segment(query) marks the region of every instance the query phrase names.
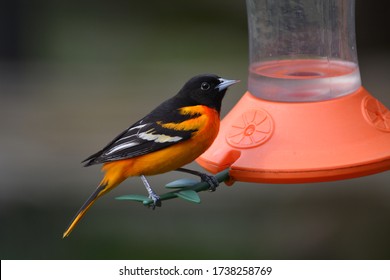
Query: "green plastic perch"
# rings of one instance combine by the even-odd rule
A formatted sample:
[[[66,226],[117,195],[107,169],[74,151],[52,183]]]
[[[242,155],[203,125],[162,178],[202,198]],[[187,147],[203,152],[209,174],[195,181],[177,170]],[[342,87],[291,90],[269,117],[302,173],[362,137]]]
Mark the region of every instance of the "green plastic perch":
[[[197,192],[208,190],[211,186],[206,182],[200,182],[194,179],[180,179],[169,183],[164,187],[171,189],[177,189],[174,191],[168,192],[161,195],[160,196],[161,201],[166,200],[173,199],[178,197],[188,201],[196,203],[200,203],[200,198]],[[128,200],[142,202],[146,206],[153,204],[153,200],[148,197],[143,195],[132,194],[130,195],[126,195],[115,198],[118,200]],[[215,175],[215,177],[220,183],[229,180],[229,169],[226,169]]]

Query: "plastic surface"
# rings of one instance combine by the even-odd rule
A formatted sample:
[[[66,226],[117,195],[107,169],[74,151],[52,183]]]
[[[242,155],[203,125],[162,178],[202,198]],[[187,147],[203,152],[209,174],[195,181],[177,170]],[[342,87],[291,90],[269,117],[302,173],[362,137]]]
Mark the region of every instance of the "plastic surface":
[[[208,151],[197,159],[198,163],[211,172],[217,172],[229,167],[232,180],[255,182],[288,183],[313,182],[336,180],[368,175],[390,169],[390,111],[367,92],[361,85],[356,49],[354,13],[355,0],[300,0],[247,0],[249,33],[250,61],[248,83],[248,91],[222,122],[218,137]]]
[[[293,102],[305,102],[327,100],[353,93],[361,86],[361,82],[356,49],[354,12],[355,6],[355,0],[303,0],[299,1],[291,0],[247,0],[247,12],[248,16],[250,64],[248,82],[248,90],[254,95],[260,98],[274,101]]]
[[[362,176],[380,172],[390,169],[390,111],[362,87],[355,92],[339,98],[326,101],[293,103],[268,101],[257,98],[248,91],[222,121],[220,131],[213,145],[196,161],[208,171],[215,173],[230,167],[230,175],[233,180],[252,182],[291,183],[329,181]]]
[[[355,92],[361,85],[360,72],[357,64],[351,62],[339,60],[307,59],[281,59],[252,64],[249,69],[248,90],[263,99],[288,102],[307,102],[327,100],[343,96]]]

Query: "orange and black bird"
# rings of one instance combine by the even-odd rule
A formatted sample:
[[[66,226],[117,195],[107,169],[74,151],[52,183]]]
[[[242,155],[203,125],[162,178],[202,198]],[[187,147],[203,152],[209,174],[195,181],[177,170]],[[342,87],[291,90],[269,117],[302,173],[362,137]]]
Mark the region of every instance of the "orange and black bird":
[[[160,198],[151,188],[145,176],[160,174],[174,170],[196,175],[210,184],[210,190],[215,190],[219,182],[212,176],[181,167],[191,162],[207,150],[218,134],[220,121],[220,112],[222,100],[229,86],[239,82],[238,80],[228,80],[212,74],[202,74],[194,77],[187,81],[177,94],[161,104],[143,118],[132,125],[120,134],[101,150],[84,160],[86,166],[103,163],[102,170],[106,173],[95,191],[86,201],[77,213],[62,236],[67,237],[94,202],[100,197],[117,186],[128,177],[139,176],[147,189],[149,196],[153,201],[153,208],[161,205]]]

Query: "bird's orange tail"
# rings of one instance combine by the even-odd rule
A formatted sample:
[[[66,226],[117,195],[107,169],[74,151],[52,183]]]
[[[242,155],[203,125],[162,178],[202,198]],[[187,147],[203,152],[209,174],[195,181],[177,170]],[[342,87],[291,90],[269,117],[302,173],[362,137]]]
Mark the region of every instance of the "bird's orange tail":
[[[88,210],[94,203],[97,199],[99,197],[106,192],[109,188],[107,188],[108,184],[108,182],[103,183],[103,180],[102,182],[92,194],[85,202],[82,206],[78,211],[74,217],[66,230],[63,234],[63,238],[67,237],[85,214]]]
[[[125,179],[122,177],[112,177],[108,180],[108,174],[107,173],[105,177],[102,181],[97,188],[92,194],[85,202],[75,215],[68,227],[63,234],[63,238],[67,237],[72,231],[86,213],[89,209],[99,197],[106,193],[115,187]]]
[[[124,181],[128,176],[125,176],[123,172],[124,168],[122,167],[128,167],[131,161],[116,161],[118,162],[104,163],[102,170],[106,172],[105,176],[97,188],[81,207],[74,217],[66,230],[63,234],[63,238],[67,237],[72,231],[82,218],[85,214],[98,198],[114,188]]]

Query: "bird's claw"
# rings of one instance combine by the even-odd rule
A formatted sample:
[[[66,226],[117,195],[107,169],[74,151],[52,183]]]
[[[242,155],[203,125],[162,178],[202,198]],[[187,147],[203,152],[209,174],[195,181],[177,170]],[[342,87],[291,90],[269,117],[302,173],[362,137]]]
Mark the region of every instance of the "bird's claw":
[[[151,208],[153,209],[151,210],[155,210],[156,207],[161,207],[162,203],[161,204],[161,200],[159,196],[155,194],[151,195],[150,194],[149,198],[152,199],[153,203],[149,204],[148,207]]]
[[[204,182],[208,183],[210,187],[209,186],[209,191],[212,192],[214,192],[219,185],[219,183],[216,177],[214,176],[202,173],[200,176],[201,177],[201,181]]]

